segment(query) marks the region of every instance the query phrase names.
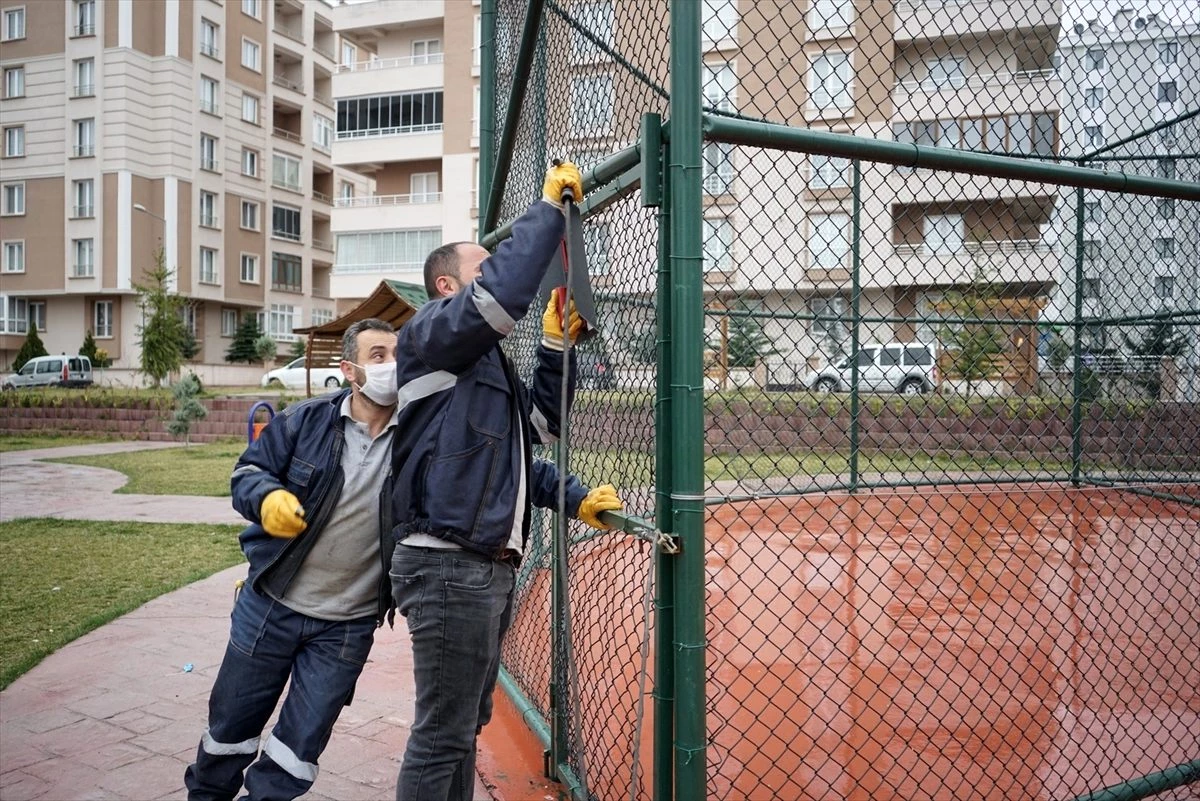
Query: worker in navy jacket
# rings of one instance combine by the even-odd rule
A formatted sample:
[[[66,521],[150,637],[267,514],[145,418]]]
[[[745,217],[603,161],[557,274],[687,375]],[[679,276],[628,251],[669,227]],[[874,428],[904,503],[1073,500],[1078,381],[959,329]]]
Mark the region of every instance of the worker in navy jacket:
[[[397,785],[398,801],[470,801],[473,792],[476,736],[490,718],[502,642],[511,617],[516,568],[527,545],[532,505],[556,509],[560,476],[552,463],[532,457],[532,443],[551,443],[559,436],[564,324],[553,294],[543,317],[543,335],[531,388],[520,380],[499,345],[529,309],[565,228],[561,199],[568,188],[576,199],[583,197],[580,173],[568,162],[548,171],[541,199],[513,224],[511,236],[491,255],[475,243],[454,243],[437,248],[425,262],[424,277],[430,299],[400,331],[397,338],[398,427],[394,447],[393,531],[396,541],[390,573],[397,610],[406,618],[413,645],[416,711]],[[607,528],[597,515],[623,506],[611,484],[590,490],[573,477],[567,477],[565,512],[597,528]],[[566,331],[575,338],[584,325],[572,307],[566,319]],[[568,365],[574,385],[574,353]]]

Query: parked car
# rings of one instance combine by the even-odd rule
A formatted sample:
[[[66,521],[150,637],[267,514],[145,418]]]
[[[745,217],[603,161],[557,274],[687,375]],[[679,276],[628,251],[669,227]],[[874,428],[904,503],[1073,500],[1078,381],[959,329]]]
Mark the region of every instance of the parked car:
[[[580,347],[577,353],[577,366],[578,372],[577,387],[583,389],[611,390],[616,388],[617,384],[615,372],[606,356],[585,344]]]
[[[261,387],[270,387],[275,381],[287,389],[306,390],[305,378],[306,380],[305,357],[300,357],[285,365],[265,373],[261,380]],[[311,389],[317,390],[323,387],[329,389],[340,387],[344,378],[339,367],[321,367],[313,366],[311,372]]]
[[[72,356],[61,354],[54,356],[43,356],[35,357],[26,362],[17,373],[7,376],[2,383],[3,389],[42,386],[85,387],[93,384],[92,367],[89,357],[80,355]]]
[[[902,394],[919,394],[936,390],[939,384],[936,345],[908,341],[908,343],[869,343],[861,346],[856,356],[849,357],[806,375],[803,381],[805,387],[821,393],[850,390],[851,372],[856,359],[858,366],[859,390],[866,392],[898,392]]]

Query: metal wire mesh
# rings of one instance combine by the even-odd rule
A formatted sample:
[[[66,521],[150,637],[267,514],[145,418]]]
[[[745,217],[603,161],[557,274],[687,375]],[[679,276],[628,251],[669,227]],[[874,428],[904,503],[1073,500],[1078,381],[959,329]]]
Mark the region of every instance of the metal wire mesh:
[[[708,797],[715,798],[1065,799],[1200,760],[1200,273],[1200,202],[1071,188],[1052,183],[851,160],[708,140],[703,148],[704,426],[705,443]],[[1127,13],[1116,6],[1043,0],[774,0],[703,0],[704,103],[709,114],[1194,183],[1200,178],[1200,7],[1170,2]],[[629,797],[635,759],[643,772],[631,795],[648,799],[649,742],[635,742],[638,648],[649,633],[641,612],[650,551],[643,543],[575,528],[569,554],[572,630],[556,637],[549,545],[528,559],[503,663],[548,721],[578,715],[580,741],[566,742],[567,758],[596,798]],[[546,2],[524,106],[507,108],[527,2],[500,0],[497,17],[497,120],[519,119],[499,223],[514,219],[537,192],[549,159],[568,156],[587,168],[637,140],[642,112],[668,113],[668,3]],[[572,419],[572,467],[587,483],[616,482],[632,512],[654,518],[655,366],[670,298],[655,292],[661,221],[634,190],[584,222],[604,336],[580,348],[581,384]],[[578,710],[565,703],[561,637],[571,637],[579,673]],[[530,369],[537,320],[525,320],[508,349],[523,370]],[[1161,798],[1197,798],[1195,783],[1166,790]]]

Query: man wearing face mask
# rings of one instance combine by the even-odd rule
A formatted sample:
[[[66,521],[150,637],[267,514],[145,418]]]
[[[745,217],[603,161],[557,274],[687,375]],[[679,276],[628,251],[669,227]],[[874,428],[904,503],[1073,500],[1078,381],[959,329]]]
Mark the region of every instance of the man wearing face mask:
[[[247,799],[293,799],[309,790],[318,773],[318,761],[342,708],[349,704],[377,629],[392,613],[388,572],[393,546],[390,518],[390,453],[396,420],[395,332],[385,321],[370,319],[354,323],[344,334],[341,369],[351,388],[291,405],[273,419],[239,459],[232,475],[233,506],[252,523],[239,537],[250,571],[233,608],[230,639],[209,700],[208,727],[185,777],[189,801],[230,800],[244,784]],[[291,686],[281,708],[278,722],[260,747],[260,737],[290,677]]]

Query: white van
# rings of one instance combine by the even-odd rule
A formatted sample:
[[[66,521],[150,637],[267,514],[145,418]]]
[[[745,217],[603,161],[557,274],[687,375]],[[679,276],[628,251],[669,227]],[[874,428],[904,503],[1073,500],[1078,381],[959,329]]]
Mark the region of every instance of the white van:
[[[859,387],[863,392],[897,392],[903,394],[920,394],[937,390],[939,383],[936,346],[929,344],[914,342],[870,343],[861,346],[856,358],[849,357],[805,376],[803,383],[807,388],[824,393],[850,390],[853,363],[857,360]]]
[[[71,356],[61,355],[35,357],[24,364],[19,371],[4,378],[2,388],[6,390],[24,387],[44,386],[85,387],[93,384],[92,367],[89,357],[81,355]]]

